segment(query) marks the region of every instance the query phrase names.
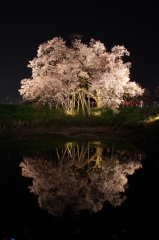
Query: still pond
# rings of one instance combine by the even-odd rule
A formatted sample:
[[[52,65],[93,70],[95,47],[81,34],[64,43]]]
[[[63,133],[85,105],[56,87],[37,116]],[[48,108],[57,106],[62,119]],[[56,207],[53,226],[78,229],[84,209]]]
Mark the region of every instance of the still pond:
[[[159,179],[149,156],[129,142],[110,139],[70,139],[60,138],[53,136],[38,136],[33,138],[19,139],[11,139],[1,138],[0,143],[1,147],[0,156],[0,227],[1,239],[6,235],[15,240],[22,239],[125,239],[150,239],[157,239],[158,234],[159,212]]]

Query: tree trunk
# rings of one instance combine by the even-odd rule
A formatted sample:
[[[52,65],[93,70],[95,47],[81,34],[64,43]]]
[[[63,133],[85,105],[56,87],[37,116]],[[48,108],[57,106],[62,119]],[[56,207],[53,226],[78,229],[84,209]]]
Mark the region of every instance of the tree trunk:
[[[97,96],[98,97],[94,97],[95,100],[97,105],[97,108],[102,108],[103,107],[103,103],[102,98]]]

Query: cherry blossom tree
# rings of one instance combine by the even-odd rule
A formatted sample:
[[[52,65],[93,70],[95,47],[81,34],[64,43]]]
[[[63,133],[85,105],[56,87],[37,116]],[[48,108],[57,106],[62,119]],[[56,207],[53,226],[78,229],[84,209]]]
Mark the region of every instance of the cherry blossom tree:
[[[124,46],[114,46],[111,50],[111,52],[107,52],[104,44],[93,39],[90,40],[89,45],[81,43],[81,39],[74,39],[70,47],[66,46],[66,42],[61,38],[56,37],[40,45],[37,52],[37,57],[30,61],[28,67],[32,69],[32,75],[30,79],[23,79],[21,82],[21,88],[19,91],[24,101],[31,101],[40,104],[48,104],[51,106],[62,106],[66,109],[82,108],[84,115],[90,112],[90,99],[92,99],[96,102],[97,108],[108,107],[114,110],[118,108],[123,98],[125,92],[131,96],[138,95],[142,95],[143,91],[139,85],[134,82],[130,82],[130,63],[124,63],[122,59],[124,55],[129,55],[129,53]]]
[[[29,187],[30,191],[31,192],[38,196],[38,200],[39,206],[47,211],[54,216],[59,216],[65,211],[67,207],[73,207],[73,212],[78,213],[82,210],[87,210],[90,212],[97,212],[102,209],[104,202],[109,201],[114,206],[120,206],[127,197],[122,194],[128,186],[128,182],[127,175],[131,175],[138,169],[142,167],[137,155],[125,150],[115,150],[114,145],[110,148],[104,149],[100,143],[93,143],[89,142],[81,145],[72,142],[64,144],[66,145],[61,149],[56,149],[57,157],[52,160],[47,160],[41,157],[33,156],[35,157],[24,156],[20,166],[22,169],[22,175],[26,177],[32,178],[33,185]]]

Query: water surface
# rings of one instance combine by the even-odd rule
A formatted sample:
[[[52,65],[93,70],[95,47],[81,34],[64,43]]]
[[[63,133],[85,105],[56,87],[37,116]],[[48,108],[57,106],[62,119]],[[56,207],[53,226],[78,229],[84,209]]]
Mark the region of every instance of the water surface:
[[[85,239],[89,237],[100,239],[110,239],[114,236],[131,238],[150,227],[150,232],[155,231],[158,223],[155,219],[158,219],[158,181],[154,174],[152,166],[146,158],[145,153],[128,142],[105,139],[82,139],[78,140],[53,137],[45,138],[41,136],[33,139],[17,140],[5,140],[1,141],[0,168],[0,187],[1,191],[0,202],[0,222],[13,237],[17,238],[21,228],[26,226],[33,239],[63,239],[67,238],[76,239]]]

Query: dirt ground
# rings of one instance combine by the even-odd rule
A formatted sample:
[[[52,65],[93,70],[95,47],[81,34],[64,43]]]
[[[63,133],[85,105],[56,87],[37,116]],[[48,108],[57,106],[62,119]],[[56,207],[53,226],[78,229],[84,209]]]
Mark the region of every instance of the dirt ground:
[[[4,129],[1,131],[0,135],[7,136],[24,136],[28,135],[49,134],[62,136],[67,137],[98,137],[113,137],[121,139],[130,140],[136,140],[142,138],[143,134],[143,133],[135,131],[135,130],[128,128],[119,127],[115,126],[115,127],[108,126],[106,127],[70,127],[50,128],[39,128],[41,127],[35,128],[26,128]]]

